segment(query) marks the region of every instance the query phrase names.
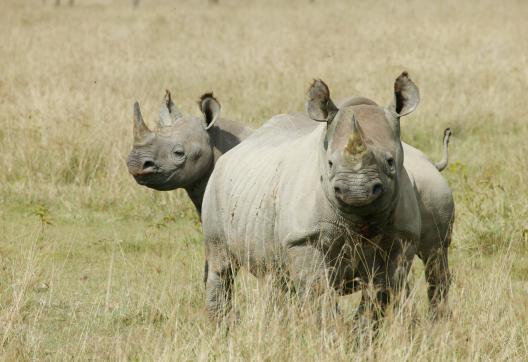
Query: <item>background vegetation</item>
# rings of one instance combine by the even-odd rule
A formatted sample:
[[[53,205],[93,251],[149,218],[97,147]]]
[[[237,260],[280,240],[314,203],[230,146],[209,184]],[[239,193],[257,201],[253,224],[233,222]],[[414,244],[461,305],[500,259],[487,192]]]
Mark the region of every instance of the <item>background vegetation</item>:
[[[6,359],[277,360],[452,360],[526,360],[528,356],[528,95],[528,3],[521,1],[322,1],[193,1],[141,1],[136,9],[130,1],[78,0],[74,6],[54,6],[54,2],[2,0],[0,8],[0,358]],[[359,338],[351,321],[358,296],[341,299],[343,313],[335,328],[321,328],[311,319],[297,316],[289,301],[271,302],[269,283],[242,273],[237,282],[236,307],[240,312],[240,323],[229,331],[213,328],[203,311],[203,256],[199,220],[183,191],[160,193],[138,186],[128,174],[124,163],[132,142],[132,103],[137,99],[142,104],[144,116],[152,125],[166,87],[185,113],[197,114],[196,100],[202,92],[213,90],[223,104],[223,115],[257,126],[275,114],[302,110],[306,88],[315,76],[329,83],[335,99],[361,94],[387,104],[391,98],[393,79],[405,68],[421,89],[422,101],[416,113],[402,121],[403,138],[437,160],[440,156],[442,132],[448,126],[454,130],[450,166],[444,173],[455,194],[458,211],[450,255],[454,281],[449,301],[453,317],[433,324],[427,317],[424,280],[418,259],[413,268],[411,301],[396,315],[389,316],[377,339]]]

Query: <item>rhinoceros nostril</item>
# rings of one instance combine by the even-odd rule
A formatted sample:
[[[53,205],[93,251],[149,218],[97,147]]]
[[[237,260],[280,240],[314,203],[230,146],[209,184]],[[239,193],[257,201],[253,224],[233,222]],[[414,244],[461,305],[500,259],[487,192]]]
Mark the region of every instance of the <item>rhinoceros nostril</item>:
[[[341,193],[342,192],[340,187],[336,186],[334,186],[334,191],[336,195],[340,195]]]
[[[377,196],[381,194],[383,190],[383,187],[381,183],[377,183],[373,185],[372,192],[372,196]]]
[[[148,160],[143,163],[142,169],[144,170],[149,168],[153,168],[155,165],[156,164],[152,161]]]

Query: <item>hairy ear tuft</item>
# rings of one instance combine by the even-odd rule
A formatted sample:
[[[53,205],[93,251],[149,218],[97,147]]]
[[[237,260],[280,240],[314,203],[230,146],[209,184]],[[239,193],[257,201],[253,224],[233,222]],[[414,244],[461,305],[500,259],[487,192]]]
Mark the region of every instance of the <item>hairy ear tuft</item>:
[[[393,104],[391,108],[398,116],[404,116],[414,111],[418,105],[420,101],[420,94],[417,86],[411,80],[407,71],[403,71],[401,75],[395,80],[394,87],[394,99]]]
[[[204,128],[207,130],[211,128],[214,124],[220,117],[221,106],[218,100],[214,97],[213,92],[208,92],[203,94],[200,98],[198,102],[199,107],[204,117]]]
[[[330,92],[328,87],[321,79],[315,79],[308,90],[307,95],[306,110],[311,119],[321,122],[331,122],[337,112],[337,108],[330,98]]]

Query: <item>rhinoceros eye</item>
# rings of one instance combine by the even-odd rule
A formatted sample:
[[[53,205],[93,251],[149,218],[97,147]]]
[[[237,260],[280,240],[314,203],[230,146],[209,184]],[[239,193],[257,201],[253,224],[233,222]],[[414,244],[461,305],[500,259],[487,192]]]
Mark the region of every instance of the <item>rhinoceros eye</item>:
[[[395,162],[393,157],[389,154],[387,154],[386,157],[387,172],[389,175],[393,175],[395,172],[396,171],[395,166]]]
[[[183,147],[179,145],[176,145],[173,149],[172,151],[174,156],[177,158],[182,158],[186,155],[185,154]]]

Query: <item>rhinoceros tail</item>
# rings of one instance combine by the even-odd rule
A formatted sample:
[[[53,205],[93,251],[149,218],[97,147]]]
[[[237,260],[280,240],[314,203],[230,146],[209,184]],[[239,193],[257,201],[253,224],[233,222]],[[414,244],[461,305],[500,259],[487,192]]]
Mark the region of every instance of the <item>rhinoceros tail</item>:
[[[435,164],[435,166],[440,172],[444,170],[447,167],[448,163],[448,146],[450,137],[452,133],[449,127],[444,131],[443,146],[443,153],[442,158],[439,162]]]

